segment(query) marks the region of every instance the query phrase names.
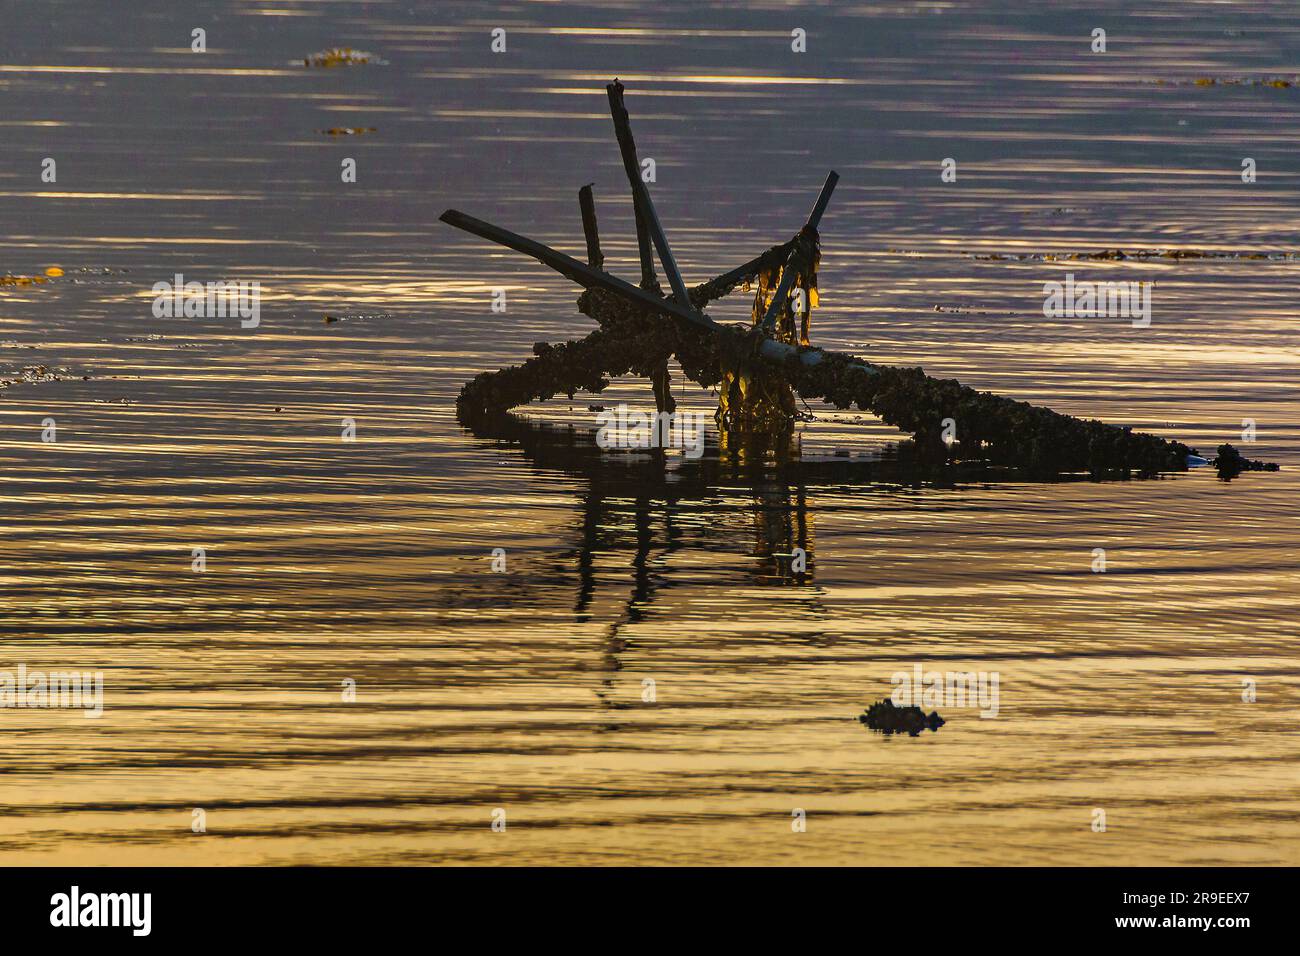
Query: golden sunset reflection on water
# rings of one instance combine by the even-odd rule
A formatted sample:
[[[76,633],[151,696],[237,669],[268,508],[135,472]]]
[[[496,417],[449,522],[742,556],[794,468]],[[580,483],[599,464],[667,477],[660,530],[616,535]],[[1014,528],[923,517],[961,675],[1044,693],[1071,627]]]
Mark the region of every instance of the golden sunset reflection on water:
[[[592,6],[512,4],[507,55],[490,54],[487,25],[464,7],[231,1],[203,56],[180,47],[193,24],[170,10],[150,21],[76,2],[3,56],[0,197],[8,216],[0,273],[58,278],[0,289],[0,381],[42,365],[58,376],[0,387],[0,616],[4,669],[103,671],[105,713],[0,708],[8,740],[0,775],[0,859],[9,864],[1294,864],[1300,861],[1300,670],[1297,666],[1300,259],[1247,256],[1297,253],[1297,89],[1193,85],[1196,76],[1284,75],[1299,30],[1288,10],[1261,3],[1124,17],[1112,58],[1091,57],[1077,20],[1044,10],[1009,18],[993,3],[800,10],[810,53],[790,54],[785,9],[755,20],[717,3],[660,13]],[[583,256],[576,190],[593,181],[607,269],[636,277],[632,211],[603,95],[621,77],[641,154],[656,159],[655,201],[688,282],[725,271],[794,232],[831,167],[843,176],[826,216],[813,343],[1213,449],[1225,441],[1284,470],[1221,482],[1208,468],[1146,481],[900,483],[872,478],[867,461],[900,436],[868,415],[820,406],[800,437],[804,466],[743,469],[709,451],[699,462],[599,452],[594,407],[653,407],[644,381],[538,404],[497,432],[473,433],[455,422],[453,400],[464,381],[594,328],[575,308],[578,288],[532,262],[437,222],[450,206]],[[1000,715],[940,707],[947,725],[916,738],[874,735],[855,718],[913,666],[1000,674]],[[1043,284],[1078,279],[1156,281],[1150,328],[1115,319],[1045,319]],[[261,320],[154,318],[152,286],[175,277],[259,281]],[[347,43],[387,62],[323,70],[293,65],[314,52]],[[1111,250],[1196,250],[1212,258],[1046,259]],[[673,372],[680,406],[711,415],[715,398]],[[710,310],[721,321],[745,321],[750,299],[739,293]],[[808,550],[808,573],[791,576],[792,548]],[[57,182],[39,181],[42,158],[58,158]],[[939,181],[944,157],[957,159],[957,183]],[[1258,183],[1240,181],[1244,156],[1258,162]],[[1256,24],[1240,39],[1223,34],[1241,16]],[[793,808],[807,810],[807,833],[791,833]],[[356,159],[357,183],[340,181],[343,159]]]

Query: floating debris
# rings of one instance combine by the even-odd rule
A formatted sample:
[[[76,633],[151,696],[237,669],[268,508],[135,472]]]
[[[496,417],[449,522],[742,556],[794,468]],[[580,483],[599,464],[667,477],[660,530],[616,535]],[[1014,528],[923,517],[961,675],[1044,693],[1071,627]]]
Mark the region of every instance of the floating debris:
[[[1119,249],[1065,253],[967,253],[974,259],[984,261],[1110,261],[1168,259],[1174,260],[1189,259],[1295,260],[1300,257],[1300,252],[1259,252],[1209,251],[1193,249],[1173,249],[1159,248],[1148,250],[1133,250],[1127,251]]]
[[[1217,456],[1212,462],[1215,466],[1221,479],[1228,481],[1245,471],[1266,471],[1275,472],[1280,470],[1280,466],[1276,463],[1247,459],[1232,445],[1225,443],[1217,448]]]
[[[973,306],[969,305],[945,306],[937,304],[933,305],[933,312],[946,314],[968,316],[1012,316],[1016,313],[1002,312],[993,312],[977,309]]]
[[[363,51],[355,50],[349,47],[339,47],[327,49],[304,58],[304,64],[309,67],[326,68],[361,65],[374,63],[381,64],[385,63],[373,54]]]
[[[69,380],[75,376],[66,367],[51,367],[42,364],[23,367],[15,373],[11,373],[12,377],[0,378],[0,388],[23,384],[28,384]]]
[[[1283,89],[1300,84],[1300,77],[1292,76],[1251,77],[1247,76],[1227,76],[1221,77],[1203,76],[1190,79],[1164,80],[1155,80],[1156,85],[1209,87],[1210,86],[1250,86]]]
[[[64,277],[64,270],[56,265],[44,270],[43,274],[30,276],[7,274],[0,276],[0,286],[26,286],[46,284],[52,278]]]
[[[866,727],[886,735],[906,732],[909,736],[916,737],[923,730],[935,731],[947,722],[934,711],[927,716],[922,709],[914,705],[903,707],[897,707],[891,699],[887,698],[870,705],[858,719]]]
[[[372,321],[391,322],[395,317],[389,312],[354,312],[349,310],[341,313],[332,312],[328,313],[319,313],[321,324],[328,324],[367,322]]]
[[[337,136],[347,136],[362,135],[368,133],[377,132],[377,127],[336,127],[318,131],[326,135]]]

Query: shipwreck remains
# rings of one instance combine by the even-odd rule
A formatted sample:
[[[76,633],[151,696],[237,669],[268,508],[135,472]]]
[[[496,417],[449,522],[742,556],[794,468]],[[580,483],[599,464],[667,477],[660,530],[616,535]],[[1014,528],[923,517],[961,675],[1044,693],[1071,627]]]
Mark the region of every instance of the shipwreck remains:
[[[464,386],[456,402],[460,421],[469,425],[534,400],[603,390],[613,377],[633,374],[650,380],[659,412],[674,411],[667,362],[675,357],[686,377],[705,388],[719,387],[719,437],[735,435],[747,441],[791,430],[797,416],[793,395],[824,400],[843,410],[855,406],[914,436],[916,453],[936,461],[978,461],[1040,473],[1145,474],[1186,470],[1194,450],[1178,442],[1093,420],[1083,420],[926,375],[921,369],[874,364],[852,355],[823,350],[809,344],[809,313],[816,301],[821,221],[839,177],[830,171],[804,225],[794,236],[729,271],[692,288],[686,285],[643,179],[620,82],[607,85],[608,102],[633,201],[641,274],[637,286],[605,271],[591,186],[583,187],[578,197],[586,246],[586,262],[451,208],[439,218],[450,225],[531,257],[585,288],[577,307],[599,326],[584,338],[558,344],[536,343],[531,358],[519,365],[480,374]],[[704,309],[741,286],[757,285],[751,326],[719,324]],[[665,294],[656,273],[656,256],[669,284]]]

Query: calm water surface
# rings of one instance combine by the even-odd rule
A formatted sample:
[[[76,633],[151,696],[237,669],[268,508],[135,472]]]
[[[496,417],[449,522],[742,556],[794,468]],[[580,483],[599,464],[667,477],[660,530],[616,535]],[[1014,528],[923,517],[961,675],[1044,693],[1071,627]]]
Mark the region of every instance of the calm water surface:
[[[622,5],[246,2],[102,4],[24,3],[0,40],[0,273],[66,272],[43,286],[0,287],[0,379],[42,364],[60,377],[0,389],[0,668],[103,670],[106,713],[98,722],[71,711],[0,710],[0,859],[7,863],[1300,864],[1300,670],[1297,666],[1300,261],[1247,255],[1300,252],[1300,89],[1194,80],[1289,77],[1300,71],[1300,30],[1291,4],[1187,2],[1010,12],[1000,3]],[[1154,481],[916,485],[873,480],[860,460],[899,436],[890,428],[823,407],[801,436],[807,467],[742,471],[708,458],[664,467],[595,452],[589,403],[651,405],[644,382],[535,406],[509,430],[474,435],[456,424],[451,403],[465,379],[591,329],[565,279],[436,222],[450,205],[581,255],[576,189],[594,181],[608,268],[636,276],[630,207],[603,90],[621,76],[642,155],[656,159],[655,200],[689,281],[726,270],[797,229],[829,167],[843,176],[826,218],[816,343],[1212,448],[1258,422],[1250,453],[1284,468],[1224,483],[1205,470]],[[946,709],[947,726],[914,739],[870,734],[854,718],[912,664],[1001,674],[999,718]],[[1065,276],[1156,282],[1152,321],[1042,318],[1042,283]],[[261,282],[262,323],[152,317],[152,285],[174,275]],[[1047,253],[1197,249],[1209,258],[1051,262]],[[336,44],[367,50],[385,63],[307,70],[301,58]],[[676,379],[685,407],[711,409],[712,396]],[[748,314],[740,295],[711,310],[726,321]],[[807,575],[789,574],[792,547],[810,552]],[[1108,52],[1089,52],[1092,28],[1108,30]],[[790,52],[792,28],[808,30],[808,53]],[[207,53],[190,52],[192,28],[207,29]],[[943,158],[958,160],[957,183],[939,181]],[[57,159],[57,183],[40,181],[42,158]],[[492,289],[507,289],[508,312],[490,311]],[[357,160],[357,183],[340,182],[342,159]],[[1258,182],[1241,183],[1242,158],[1257,161]],[[488,49],[496,26],[507,28],[507,52]],[[205,809],[208,833],[191,833],[192,809]],[[792,809],[807,811],[807,833],[791,833]],[[1257,681],[1258,702],[1242,703],[1242,679]]]

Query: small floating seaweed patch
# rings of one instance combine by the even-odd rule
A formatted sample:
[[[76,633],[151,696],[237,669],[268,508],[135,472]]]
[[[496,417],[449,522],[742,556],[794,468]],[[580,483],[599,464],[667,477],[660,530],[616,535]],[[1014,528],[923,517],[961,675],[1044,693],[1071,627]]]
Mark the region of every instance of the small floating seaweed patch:
[[[329,129],[319,130],[320,133],[332,136],[345,136],[362,135],[368,133],[377,132],[377,127],[334,127]]]
[[[335,47],[305,57],[303,62],[307,67],[326,68],[372,64],[385,65],[385,61],[371,53],[353,49],[349,47]]]
[[[961,253],[977,260],[988,261],[1110,261],[1168,259],[1176,260],[1191,259],[1292,260],[1300,258],[1300,252],[1262,252],[1212,251],[1192,249],[1159,249],[1125,251],[1121,249],[1064,253]]]
[[[913,705],[897,707],[891,699],[887,698],[870,705],[858,719],[867,728],[888,735],[905,732],[914,737],[919,735],[922,730],[927,729],[933,732],[947,722],[934,710],[927,716],[920,707]]]
[[[0,286],[27,286],[45,284],[52,278],[56,278],[64,276],[64,271],[58,267],[49,267],[42,275],[22,276],[7,274],[0,276]]]
[[[71,380],[79,377],[88,380],[90,376],[77,376],[65,367],[51,367],[42,364],[23,367],[16,372],[0,378],[0,388],[23,384]]]
[[[1251,86],[1284,89],[1300,84],[1300,77],[1292,76],[1251,77],[1245,76],[1229,76],[1221,77],[1203,76],[1189,79],[1166,80],[1160,79],[1155,81],[1155,85],[1188,86],[1206,87],[1211,86]]]

